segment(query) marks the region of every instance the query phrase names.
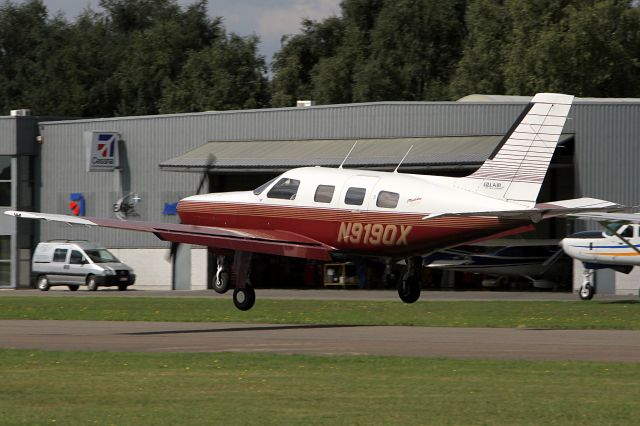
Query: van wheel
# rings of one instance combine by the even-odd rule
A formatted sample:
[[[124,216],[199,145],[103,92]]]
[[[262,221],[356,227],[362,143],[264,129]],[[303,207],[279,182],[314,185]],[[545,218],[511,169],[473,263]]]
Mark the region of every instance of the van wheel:
[[[79,289],[79,285],[68,285],[69,290],[72,291],[77,291]]]
[[[46,275],[42,275],[37,278],[37,288],[42,291],[47,291],[51,288],[50,287],[48,279]]]
[[[95,276],[91,275],[89,275],[86,280],[87,288],[90,291],[96,291],[98,288],[97,280],[96,280]]]

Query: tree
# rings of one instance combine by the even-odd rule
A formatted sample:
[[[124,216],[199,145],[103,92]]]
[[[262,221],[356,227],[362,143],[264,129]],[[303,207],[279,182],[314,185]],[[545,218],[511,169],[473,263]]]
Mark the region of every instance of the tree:
[[[192,51],[177,79],[166,86],[160,104],[160,111],[164,113],[255,108],[266,107],[269,103],[265,61],[257,53],[257,37],[243,38],[231,33],[229,37],[220,37],[213,45],[198,51]]]

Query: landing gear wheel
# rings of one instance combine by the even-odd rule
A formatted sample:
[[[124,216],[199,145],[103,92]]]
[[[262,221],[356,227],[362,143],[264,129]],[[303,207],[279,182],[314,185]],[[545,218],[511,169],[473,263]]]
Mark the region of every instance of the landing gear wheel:
[[[95,276],[91,275],[89,276],[88,276],[86,281],[87,285],[87,289],[90,291],[96,291],[98,288],[97,280],[96,280]]]
[[[230,279],[228,271],[217,271],[215,281],[213,287],[214,291],[220,294],[223,294],[227,292],[229,288],[229,283]]]
[[[400,299],[404,302],[409,304],[415,302],[419,299],[421,291],[421,286],[419,280],[414,278],[409,278],[407,279],[403,279],[398,288],[398,292]]]
[[[255,292],[252,286],[247,285],[244,289],[236,288],[233,294],[233,301],[236,308],[243,311],[247,311],[253,307],[255,303]]]
[[[68,285],[69,290],[72,291],[77,291],[79,289],[79,285]]]
[[[38,277],[37,282],[37,288],[42,291],[47,291],[51,288],[50,287],[47,276],[43,275]]]
[[[591,300],[593,297],[595,293],[595,289],[594,288],[591,284],[587,283],[583,285],[582,285],[579,291],[579,296],[581,300]]]
[[[118,290],[121,291],[126,291],[128,286],[125,284],[121,284],[119,285],[118,286]]]

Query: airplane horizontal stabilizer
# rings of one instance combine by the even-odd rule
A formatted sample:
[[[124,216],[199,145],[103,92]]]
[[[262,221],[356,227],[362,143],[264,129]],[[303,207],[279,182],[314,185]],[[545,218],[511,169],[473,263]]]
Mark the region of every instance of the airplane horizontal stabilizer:
[[[581,198],[577,199],[563,200],[536,204],[532,209],[522,209],[491,211],[467,211],[440,213],[436,213],[423,217],[424,220],[446,217],[457,217],[484,216],[526,220],[536,223],[543,219],[554,217],[568,216],[575,215],[579,213],[615,212],[627,209],[625,206],[607,201],[590,198]]]
[[[20,211],[6,211],[5,214],[19,218],[36,219],[66,223],[70,225],[98,226],[103,227],[153,233],[161,240],[180,243],[192,244],[227,250],[232,250],[279,255],[328,261],[333,259],[330,254],[335,248],[315,240],[293,232],[278,230],[239,229],[139,221],[130,221],[40,213]]]

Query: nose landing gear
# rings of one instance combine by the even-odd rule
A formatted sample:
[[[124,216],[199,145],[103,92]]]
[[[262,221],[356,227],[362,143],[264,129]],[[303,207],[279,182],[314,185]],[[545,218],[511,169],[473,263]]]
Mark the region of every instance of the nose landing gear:
[[[591,278],[594,272],[594,269],[585,269],[583,273],[584,277],[584,281],[581,286],[578,292],[579,296],[581,300],[591,300],[595,293],[595,286],[591,282]]]

